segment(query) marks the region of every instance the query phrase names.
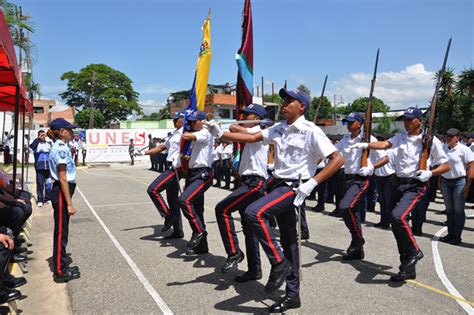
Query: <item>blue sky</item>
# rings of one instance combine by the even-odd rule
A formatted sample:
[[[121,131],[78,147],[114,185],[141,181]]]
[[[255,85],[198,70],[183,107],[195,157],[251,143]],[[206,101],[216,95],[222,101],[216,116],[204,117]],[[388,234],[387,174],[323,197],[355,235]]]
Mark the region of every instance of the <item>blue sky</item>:
[[[379,78],[374,92],[394,109],[414,105],[425,106],[433,94],[432,74],[440,68],[448,37],[454,37],[448,64],[459,71],[473,66],[473,0],[366,0],[360,1],[338,0],[253,0],[254,38],[254,84],[260,84],[262,74],[266,82],[265,88],[267,92],[272,81],[278,89],[287,78],[290,89],[304,83],[311,89],[314,96],[320,94],[324,76],[329,74],[327,95],[339,94],[347,102],[359,96],[368,96],[376,49],[380,47]],[[31,16],[36,30],[32,38],[37,50],[33,77],[41,84],[44,97],[59,99],[57,92],[65,91],[66,83],[60,80],[61,74],[67,71],[76,71],[90,63],[104,63],[123,72],[132,79],[134,88],[140,93],[140,100],[148,106],[156,106],[166,100],[169,92],[190,88],[192,81],[202,34],[200,28],[209,8],[212,8],[212,41],[213,53],[209,83],[218,84],[235,81],[237,70],[234,55],[240,45],[240,22],[244,0],[222,0],[218,1],[186,0],[18,0],[14,3],[22,6],[25,13]],[[146,107],[148,112],[156,107]]]

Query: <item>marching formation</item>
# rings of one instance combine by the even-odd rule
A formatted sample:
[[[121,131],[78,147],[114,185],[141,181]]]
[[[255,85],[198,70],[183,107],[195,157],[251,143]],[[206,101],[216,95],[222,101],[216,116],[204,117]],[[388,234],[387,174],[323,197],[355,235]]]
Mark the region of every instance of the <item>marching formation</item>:
[[[168,168],[148,188],[147,192],[165,221],[162,231],[174,230],[166,238],[183,238],[180,209],[188,221],[193,232],[188,244],[187,255],[205,254],[209,251],[204,215],[205,192],[211,186],[213,177],[212,150],[216,139],[240,144],[242,149],[238,171],[239,182],[235,190],[216,205],[215,214],[223,244],[228,257],[221,270],[224,274],[233,270],[247,257],[247,271],[235,277],[236,283],[262,279],[260,246],[271,264],[271,271],[265,286],[266,292],[274,292],[286,282],[285,296],[270,308],[270,312],[280,312],[301,306],[299,294],[301,273],[298,241],[309,236],[303,232],[306,224],[304,213],[305,199],[323,183],[343,168],[345,193],[338,206],[352,239],[343,260],[364,259],[364,239],[361,226],[361,212],[371,177],[375,171],[383,191],[390,191],[380,196],[383,201],[380,226],[387,228],[391,225],[400,256],[400,271],[389,279],[395,283],[416,278],[416,264],[423,256],[408,222],[409,215],[426,192],[426,183],[432,176],[443,175],[443,194],[453,194],[449,187],[461,178],[468,191],[474,174],[474,154],[462,144],[450,141],[444,147],[435,136],[432,142],[428,163],[429,170],[419,170],[420,158],[423,147],[422,112],[416,108],[409,108],[401,115],[406,130],[384,141],[378,141],[372,135],[369,142],[364,141],[363,125],[367,119],[360,113],[352,113],[346,117],[348,133],[335,146],[319,127],[305,119],[304,114],[311,104],[307,93],[297,90],[281,89],[279,93],[283,100],[282,110],[285,120],[272,125],[265,121],[266,111],[262,105],[251,104],[242,110],[244,123],[233,125],[225,132],[214,119],[209,121],[206,113],[199,111],[192,112],[178,111],[173,116],[175,130],[164,144],[144,152],[149,156],[168,149]],[[456,210],[447,204],[448,218],[449,234],[444,241],[459,238],[464,223],[459,217],[459,194],[448,199],[454,202]],[[181,139],[193,141],[186,173],[179,155]],[[245,242],[245,251],[240,248],[232,213],[239,211]],[[273,172],[268,173],[269,146],[274,148]],[[280,235],[280,243],[276,238],[272,220],[276,220]],[[370,153],[363,167],[364,152],[367,148]],[[185,177],[185,185],[182,192],[178,181]],[[454,138],[455,130],[449,130],[448,140]],[[186,119],[190,131],[182,131]],[[167,191],[167,204],[160,193]]]

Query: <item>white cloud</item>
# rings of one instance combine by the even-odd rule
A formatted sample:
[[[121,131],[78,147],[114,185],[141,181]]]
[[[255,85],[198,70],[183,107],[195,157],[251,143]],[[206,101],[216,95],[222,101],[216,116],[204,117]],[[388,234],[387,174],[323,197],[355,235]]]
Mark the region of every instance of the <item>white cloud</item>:
[[[433,79],[435,72],[426,70],[423,64],[418,63],[413,65],[407,66],[405,69],[398,72],[384,72],[377,74],[377,78],[374,95],[381,99],[393,109],[399,109],[417,105],[421,107],[427,106],[433,95],[434,91],[434,83]],[[334,82],[334,93],[343,95],[345,101],[350,102],[359,97],[368,97],[373,73],[353,73],[348,76]]]
[[[138,89],[138,92],[141,94],[166,94],[166,95],[176,91],[176,89],[172,89],[158,84],[150,84],[143,86],[144,87]]]
[[[158,111],[166,105],[165,102],[156,100],[143,100],[139,101],[139,103],[142,107],[144,114],[148,115],[154,112],[156,112]]]

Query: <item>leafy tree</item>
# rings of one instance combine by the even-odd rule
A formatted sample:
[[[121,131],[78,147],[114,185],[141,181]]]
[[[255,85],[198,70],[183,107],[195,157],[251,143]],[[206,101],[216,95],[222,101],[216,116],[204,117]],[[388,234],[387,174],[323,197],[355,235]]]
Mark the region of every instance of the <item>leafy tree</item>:
[[[309,95],[311,95],[311,90],[309,88],[302,84],[300,84],[296,89],[304,92],[308,94]]]
[[[280,104],[282,103],[282,100],[278,93],[273,95],[273,96],[270,94],[264,94],[263,97],[263,101],[267,103],[271,103]]]
[[[179,102],[183,100],[189,99],[190,90],[181,90],[176,92],[170,93],[170,97],[174,98],[173,99],[173,102]]]
[[[436,128],[438,132],[444,133],[450,128],[457,128],[464,131],[469,131],[474,129],[472,122],[474,118],[474,104],[471,91],[474,89],[474,80],[473,69],[463,71],[457,80],[453,69],[447,69],[443,78],[439,94],[437,120]],[[439,72],[437,72],[434,79],[437,80],[439,76]]]
[[[75,115],[75,121],[77,125],[81,128],[86,129],[89,127],[89,119],[91,110],[90,108],[86,108],[81,111]],[[99,110],[95,109],[94,110],[94,127],[97,128],[102,128],[106,126],[106,124],[105,119],[103,115]]]
[[[144,121],[159,121],[165,119],[170,119],[171,117],[170,113],[170,109],[168,105],[163,108],[162,108],[157,112],[153,112],[153,113],[149,115],[145,115],[139,119],[137,120]]]
[[[323,96],[320,108],[318,114],[318,119],[328,118],[332,118],[333,112],[333,107],[331,103],[327,97]],[[311,101],[311,105],[310,108],[305,114],[306,119],[312,121],[314,120],[314,116],[316,112],[317,106],[319,106],[318,101],[319,101],[319,97],[313,97]]]
[[[91,106],[90,98],[94,99],[94,107],[100,111],[103,115],[106,123],[110,123],[111,121],[124,119],[133,112],[142,113],[142,110],[137,101],[139,93],[132,88],[132,82],[125,74],[106,65],[102,64],[91,64],[81,69],[78,73],[71,71],[65,73],[61,76],[61,80],[67,80],[67,90],[60,95],[67,105],[74,106],[79,109],[90,108]],[[92,79],[95,75],[95,80]]]
[[[348,104],[348,105],[346,110],[350,112],[346,113],[348,114],[351,112],[366,112],[367,110],[368,102],[369,98],[367,97],[362,97],[355,99],[352,103]],[[372,112],[386,112],[391,109],[390,108],[389,106],[385,104],[382,100],[376,97],[373,97],[372,102]]]

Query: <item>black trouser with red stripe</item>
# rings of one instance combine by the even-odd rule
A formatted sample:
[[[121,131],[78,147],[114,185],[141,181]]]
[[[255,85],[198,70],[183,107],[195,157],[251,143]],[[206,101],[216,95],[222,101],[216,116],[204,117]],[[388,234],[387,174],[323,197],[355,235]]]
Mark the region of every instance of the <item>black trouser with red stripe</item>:
[[[173,220],[173,230],[175,233],[183,230],[180,210],[178,205],[179,185],[176,173],[181,177],[181,169],[177,170],[171,169],[165,171],[152,182],[147,189],[147,192],[161,216],[169,220]],[[160,193],[166,189],[166,193],[168,205],[166,203]]]
[[[189,221],[193,233],[199,233],[205,230],[204,211],[204,192],[212,185],[213,175],[211,168],[197,168],[193,169],[189,169],[186,180],[185,188],[182,194],[179,198],[179,205],[182,210],[184,215]]]
[[[396,188],[393,196],[394,208],[391,213],[391,218],[392,230],[397,242],[398,249],[400,254],[410,254],[419,251],[419,247],[408,223],[407,217],[410,212],[415,209],[416,205],[424,195],[426,192],[426,185],[423,183],[415,179],[406,179],[397,177],[395,181],[396,182],[395,186]]]
[[[216,205],[216,215],[217,221],[226,252],[229,256],[237,254],[239,249],[239,245],[233,219],[231,213],[236,210],[240,212],[243,231],[245,237],[246,251],[248,267],[248,271],[254,274],[261,272],[261,267],[258,240],[255,236],[251,227],[245,216],[245,210],[247,206],[261,197],[265,195],[265,178],[257,176],[244,176],[239,187]]]
[[[299,296],[299,287],[300,289],[298,264],[299,258],[297,240],[296,215],[296,210],[293,202],[296,194],[292,187],[288,186],[285,182],[280,181],[281,185],[276,185],[275,188],[266,195],[249,205],[245,211],[246,218],[252,226],[256,235],[272,266],[281,262],[286,258],[289,262],[293,264],[294,270],[292,274],[287,277],[286,295],[290,297],[295,297]],[[269,222],[270,216],[276,216],[280,230],[280,239],[283,252],[276,239]]]
[[[70,217],[68,213],[67,206],[64,196],[60,189],[59,182],[55,182],[51,191],[51,199],[54,212],[54,226],[53,249],[53,272],[58,275],[62,275],[66,270],[68,266],[66,248],[68,242],[69,222]],[[75,183],[69,183],[69,189],[72,199],[76,185]]]
[[[343,212],[343,218],[345,223],[351,234],[353,240],[363,241],[361,225],[361,212],[364,205],[364,199],[369,183],[369,178],[351,174],[345,174],[344,179],[344,184],[346,192],[339,205],[339,209]]]

